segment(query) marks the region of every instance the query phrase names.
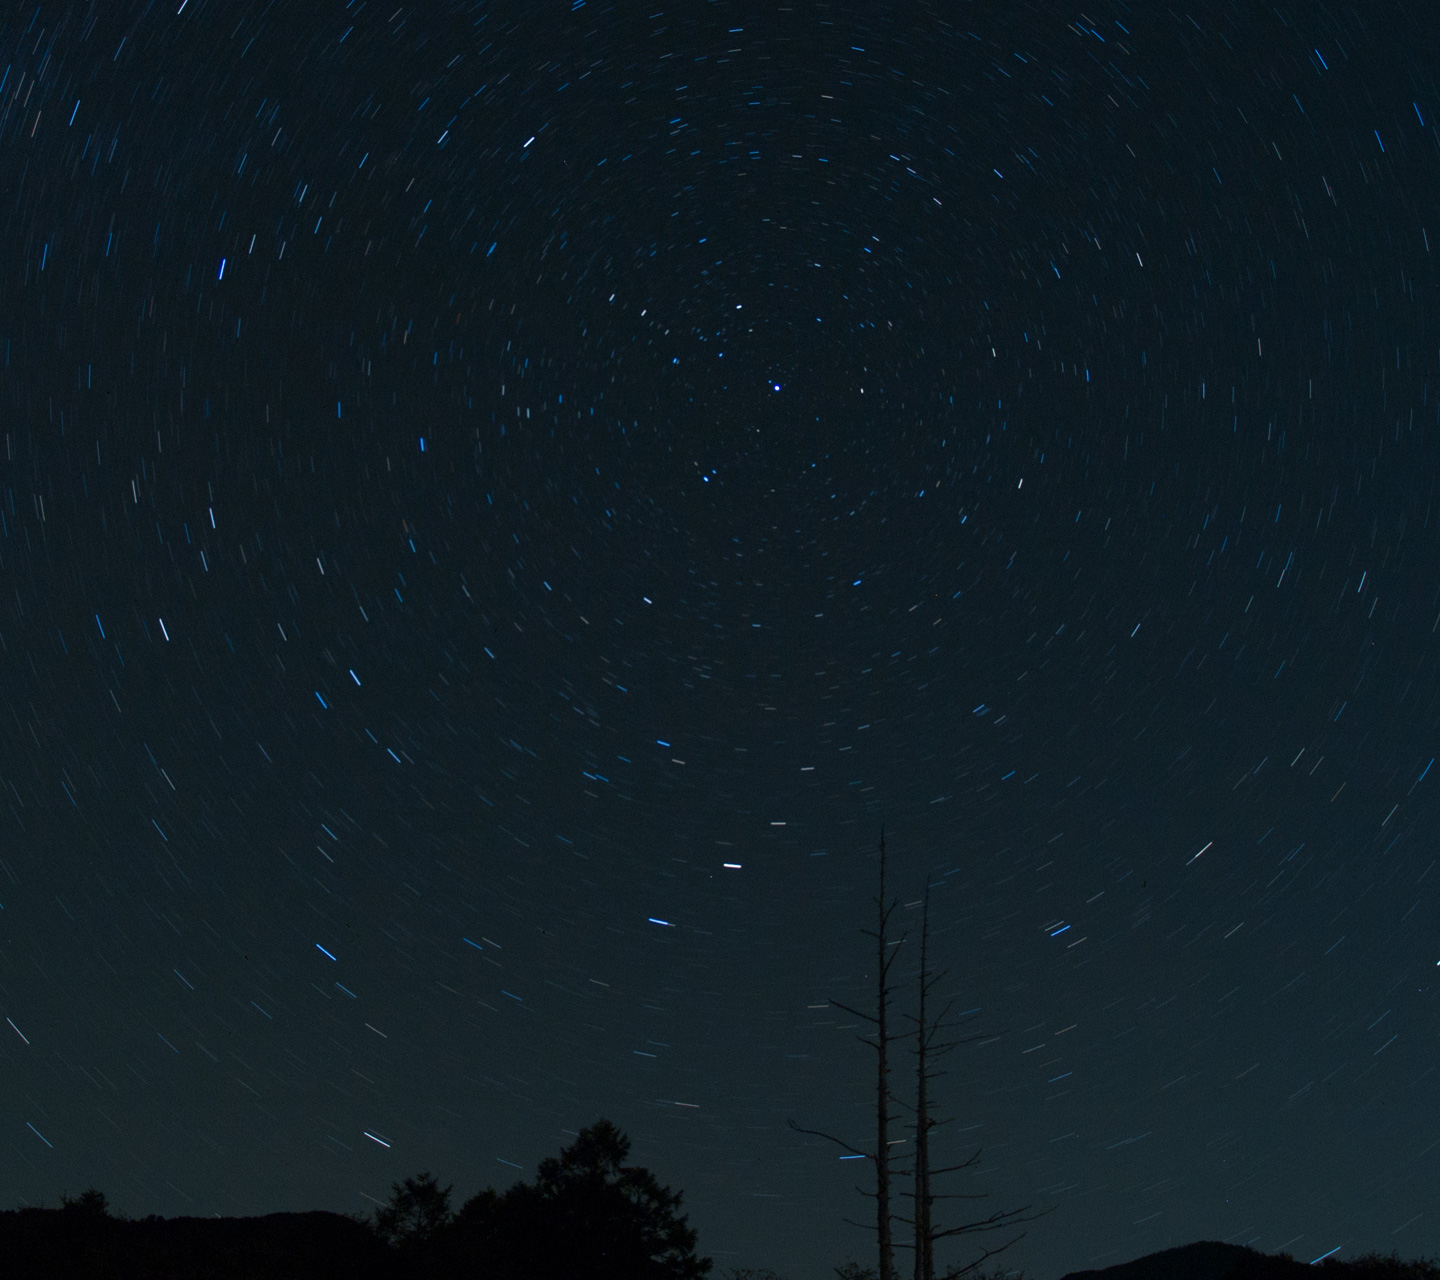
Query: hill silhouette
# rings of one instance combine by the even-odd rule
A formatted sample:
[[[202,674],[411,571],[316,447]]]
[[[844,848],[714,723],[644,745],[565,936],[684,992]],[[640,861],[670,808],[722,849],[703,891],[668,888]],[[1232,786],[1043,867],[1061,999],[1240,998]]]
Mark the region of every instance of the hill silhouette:
[[[1393,1254],[1385,1257],[1374,1253],[1346,1260],[1331,1257],[1316,1265],[1303,1263],[1287,1254],[1267,1254],[1242,1246],[1215,1241],[1202,1241],[1148,1255],[1106,1268],[1068,1273],[1062,1280],[1307,1280],[1440,1280],[1440,1265],[1428,1260],[1406,1261]]]
[[[392,1250],[363,1222],[338,1214],[319,1211],[236,1218],[117,1219],[100,1212],[78,1211],[72,1206],[59,1209],[28,1208],[0,1213],[0,1255],[5,1275],[48,1280],[265,1280],[387,1280],[396,1273]]]
[[[1262,1280],[1262,1275],[1268,1279],[1269,1268],[1276,1265],[1275,1280],[1280,1280],[1284,1269],[1282,1257],[1262,1254],[1248,1248],[1216,1241],[1201,1241],[1159,1252],[1106,1268],[1068,1273],[1062,1280],[1242,1280]]]

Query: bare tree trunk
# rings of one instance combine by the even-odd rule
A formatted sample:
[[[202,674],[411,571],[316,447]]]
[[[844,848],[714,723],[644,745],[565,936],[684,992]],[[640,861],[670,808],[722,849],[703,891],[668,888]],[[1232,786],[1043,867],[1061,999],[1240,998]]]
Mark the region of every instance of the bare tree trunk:
[[[875,1034],[856,1038],[877,1050],[876,1146],[874,1152],[863,1152],[831,1134],[802,1128],[792,1119],[789,1125],[798,1132],[825,1138],[853,1153],[871,1159],[876,1169],[876,1189],[873,1196],[876,1201],[876,1221],[878,1264],[875,1274],[876,1280],[896,1280],[892,1231],[891,1172],[889,1150],[890,1105],[888,1049],[893,1036],[889,1029],[888,1002],[893,989],[887,981],[903,938],[890,942],[887,933],[889,920],[897,904],[885,900],[886,847],[882,825],[879,850],[880,856],[879,894],[876,899],[877,927],[876,931],[862,930],[863,936],[874,937],[876,944],[877,1007],[874,1017],[832,999],[829,1004],[876,1026]]]
[[[929,987],[928,956],[928,924],[929,878],[928,873],[922,912],[922,923],[917,1042],[916,1142],[914,1177],[915,1248],[914,1280],[934,1280],[933,1239],[931,1224],[932,1197],[930,1183],[928,1133],[931,1123],[929,1116],[927,1062],[929,1031],[926,1021],[926,1001]]]
[[[890,911],[885,904],[886,846],[882,824],[879,849],[880,861],[879,894],[877,898],[877,1005],[878,1053],[876,1179],[878,1257],[878,1280],[894,1280],[894,1263],[891,1233],[890,1170],[888,1147],[889,1118],[887,992],[886,978],[894,956],[887,956],[886,928]]]
[[[979,1161],[980,1152],[958,1165],[933,1170],[930,1163],[929,1132],[947,1122],[932,1118],[929,1082],[946,1072],[933,1070],[930,1063],[958,1045],[981,1039],[978,1035],[938,1044],[937,1037],[954,1026],[945,1021],[952,1007],[949,1003],[933,1021],[927,1020],[928,996],[947,974],[931,972],[928,965],[928,911],[930,884],[928,873],[923,902],[918,1004],[918,1017],[910,1018],[916,1025],[917,1073],[915,1115],[916,1143],[913,1173],[914,1191],[905,1193],[915,1201],[913,1217],[897,1216],[896,1220],[913,1226],[915,1255],[913,1280],[935,1280],[934,1241],[957,1236],[1003,1230],[1043,1215],[1026,1216],[1030,1207],[998,1212],[985,1218],[942,1230],[934,1225],[934,1204],[937,1199],[973,1200],[986,1198],[984,1194],[937,1194],[932,1187],[933,1175],[951,1173],[970,1168]],[[989,1258],[1005,1250],[1021,1236],[998,1248],[984,1250],[980,1258],[963,1267],[950,1267],[945,1280],[956,1280],[975,1271]]]

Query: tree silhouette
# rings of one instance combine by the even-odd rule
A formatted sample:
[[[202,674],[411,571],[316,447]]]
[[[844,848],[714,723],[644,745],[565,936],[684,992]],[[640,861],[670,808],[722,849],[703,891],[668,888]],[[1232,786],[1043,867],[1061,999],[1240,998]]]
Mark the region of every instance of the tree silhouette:
[[[934,1045],[933,1037],[944,1021],[944,1012],[932,1028],[926,1025],[926,1004],[931,988],[944,974],[932,978],[928,970],[928,913],[930,888],[928,874],[922,911],[921,952],[919,983],[919,1011],[916,1019],[917,1091],[915,1130],[916,1138],[913,1179],[915,1247],[914,1272],[915,1280],[934,1280],[932,1221],[933,1195],[931,1191],[929,1157],[929,1131],[936,1123],[930,1116],[928,1088],[933,1073],[928,1070],[928,1058],[932,1052],[938,1053],[949,1047]]]
[[[549,1280],[564,1276],[596,1280],[704,1280],[713,1261],[695,1256],[696,1233],[678,1212],[684,1195],[661,1186],[648,1169],[626,1165],[631,1141],[609,1121],[601,1120],[581,1132],[561,1154],[541,1161],[534,1184],[519,1181],[501,1195],[489,1188],[465,1203],[448,1235],[446,1256],[454,1274],[503,1277],[507,1280]]]
[[[394,1183],[389,1204],[375,1210],[375,1230],[380,1237],[393,1246],[410,1249],[426,1245],[435,1239],[453,1218],[449,1203],[452,1187],[441,1189],[432,1175],[427,1171],[416,1178],[407,1178],[403,1184]]]
[[[931,1061],[961,1044],[979,1040],[979,1036],[941,1043],[936,1038],[953,1026],[945,1021],[953,1005],[949,1003],[934,1021],[927,1020],[927,1004],[932,991],[949,972],[932,973],[929,968],[928,935],[930,877],[927,873],[923,902],[918,991],[918,1016],[905,1015],[916,1026],[914,1054],[917,1060],[915,1120],[916,1144],[911,1174],[914,1190],[903,1194],[914,1202],[914,1218],[896,1217],[914,1230],[914,1280],[935,1280],[934,1243],[941,1238],[999,1230],[1035,1219],[1023,1216],[1030,1207],[999,1212],[987,1218],[947,1229],[937,1229],[932,1219],[936,1199],[984,1200],[985,1193],[965,1195],[935,1193],[931,1177],[972,1167],[980,1158],[980,1150],[959,1165],[933,1170],[930,1165],[930,1132],[949,1120],[935,1120],[931,1110],[930,1083],[947,1072],[931,1070]],[[1023,1233],[1000,1247],[985,1250],[979,1258],[965,1266],[952,1266],[945,1274],[945,1280],[954,1280],[977,1271],[983,1263],[1023,1238]]]
[[[927,1019],[927,1004],[932,990],[946,974],[931,975],[928,957],[929,875],[923,900],[918,1017],[905,1016],[915,1023],[917,1070],[915,1107],[916,1155],[910,1172],[915,1190],[904,1194],[915,1202],[914,1217],[905,1217],[890,1210],[889,1103],[911,1109],[888,1091],[888,1044],[901,1037],[888,1032],[889,996],[896,988],[888,983],[889,970],[905,937],[892,942],[888,937],[888,921],[898,902],[885,902],[886,847],[882,828],[880,844],[880,893],[876,899],[877,929],[861,931],[876,940],[877,1001],[875,1017],[833,1000],[829,1003],[874,1025],[874,1033],[856,1038],[877,1049],[877,1140],[874,1152],[865,1152],[832,1135],[788,1122],[795,1131],[824,1138],[857,1155],[873,1159],[876,1169],[878,1268],[864,1268],[852,1261],[835,1270],[841,1280],[894,1280],[893,1249],[915,1249],[914,1280],[935,1280],[933,1242],[958,1235],[993,1231],[1034,1219],[1022,1216],[1030,1208],[997,1212],[987,1218],[940,1230],[933,1225],[933,1204],[938,1199],[984,1199],[985,1195],[936,1195],[931,1186],[931,1177],[971,1167],[980,1159],[980,1151],[960,1165],[937,1170],[930,1168],[930,1132],[941,1123],[932,1117],[929,1085],[941,1073],[930,1069],[931,1059],[965,1041],[937,1044],[936,1037],[944,1029],[950,1005],[932,1022]],[[980,1258],[966,1266],[949,1268],[945,1280],[971,1274],[988,1259],[1014,1244],[1013,1240],[998,1248],[985,1250]],[[900,1221],[914,1228],[914,1243],[894,1244],[891,1222]]]
[[[72,1213],[84,1215],[88,1218],[98,1218],[108,1216],[108,1201],[104,1193],[92,1187],[83,1192],[76,1198],[71,1198],[62,1192],[61,1199],[62,1209]]]
[[[829,1003],[874,1025],[876,1032],[856,1038],[877,1050],[876,1144],[873,1152],[864,1152],[829,1134],[802,1128],[792,1118],[788,1124],[798,1132],[825,1138],[855,1154],[872,1159],[876,1172],[876,1192],[861,1192],[875,1199],[878,1260],[877,1280],[894,1280],[889,1141],[890,1104],[894,1100],[889,1090],[889,1046],[898,1037],[888,1031],[888,1000],[894,987],[888,984],[889,971],[895,960],[904,938],[891,942],[888,937],[888,924],[898,902],[885,902],[886,844],[882,825],[879,848],[879,890],[876,900],[877,927],[875,931],[862,930],[862,935],[876,939],[876,1014],[872,1016],[832,999]]]

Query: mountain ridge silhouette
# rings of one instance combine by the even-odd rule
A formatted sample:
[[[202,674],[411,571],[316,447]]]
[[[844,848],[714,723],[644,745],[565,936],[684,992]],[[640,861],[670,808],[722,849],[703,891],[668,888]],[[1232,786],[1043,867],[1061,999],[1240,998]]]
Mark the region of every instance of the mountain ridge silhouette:
[[[1103,1268],[1068,1272],[1061,1280],[1307,1280],[1403,1280],[1440,1280],[1440,1264],[1427,1259],[1405,1260],[1393,1253],[1388,1256],[1372,1253],[1345,1259],[1331,1256],[1316,1264],[1302,1262],[1285,1253],[1267,1254],[1248,1247],[1217,1241],[1197,1241]]]
[[[1237,1274],[1251,1265],[1251,1258],[1269,1258],[1246,1247],[1215,1241],[1198,1241],[1099,1269],[1080,1270],[1067,1273],[1061,1280],[1130,1280],[1236,1280]]]

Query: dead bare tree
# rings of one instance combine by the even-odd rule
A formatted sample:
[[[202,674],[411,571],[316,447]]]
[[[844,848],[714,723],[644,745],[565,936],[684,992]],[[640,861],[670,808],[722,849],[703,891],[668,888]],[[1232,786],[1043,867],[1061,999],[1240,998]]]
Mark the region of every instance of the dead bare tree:
[[[798,1132],[824,1138],[836,1143],[853,1154],[872,1159],[876,1172],[876,1192],[861,1192],[876,1199],[876,1223],[878,1254],[877,1280],[895,1280],[892,1234],[891,1181],[889,1149],[890,1104],[894,1100],[889,1089],[889,1046],[899,1036],[890,1032],[888,1016],[889,998],[895,988],[888,983],[889,973],[904,937],[893,942],[888,939],[888,923],[898,903],[885,901],[886,844],[882,825],[879,849],[879,893],[875,900],[877,929],[861,931],[876,942],[877,1013],[873,1016],[831,999],[832,1005],[873,1025],[875,1032],[856,1038],[877,1050],[876,1146],[873,1152],[865,1152],[829,1134],[802,1128],[792,1118],[789,1125]]]
[[[945,974],[931,976],[928,969],[928,912],[930,888],[928,873],[923,902],[918,1003],[918,1016],[915,1020],[917,1068],[914,1172],[914,1219],[915,1243],[914,1280],[933,1280],[933,1238],[931,1230],[933,1199],[930,1185],[931,1171],[929,1165],[929,1130],[936,1122],[929,1117],[928,1084],[933,1073],[926,1069],[932,1048],[937,1054],[952,1046],[935,1046],[933,1040],[949,1010],[949,1006],[932,1027],[926,1023],[927,1000],[931,989]]]
[[[950,1121],[933,1119],[929,1083],[948,1072],[931,1070],[932,1061],[959,1045],[980,1039],[976,1036],[940,1043],[936,1037],[955,1026],[946,1022],[954,1003],[949,1003],[933,1022],[927,1020],[927,1005],[933,989],[949,972],[930,973],[928,947],[928,916],[930,881],[928,873],[923,900],[917,1016],[904,1015],[915,1024],[915,1054],[917,1061],[915,1120],[915,1152],[911,1174],[914,1190],[903,1194],[914,1201],[914,1218],[895,1217],[915,1229],[913,1246],[914,1252],[914,1280],[935,1280],[934,1241],[959,1235],[1001,1230],[1043,1215],[1023,1216],[1031,1207],[1000,1212],[980,1220],[940,1231],[932,1223],[935,1199],[984,1199],[985,1193],[966,1195],[934,1193],[931,1178],[971,1167],[980,1160],[980,1150],[961,1164],[939,1169],[930,1168],[930,1131]],[[986,1251],[968,1266],[949,1268],[945,1280],[957,1280],[1023,1238],[1023,1233],[998,1248]]]

